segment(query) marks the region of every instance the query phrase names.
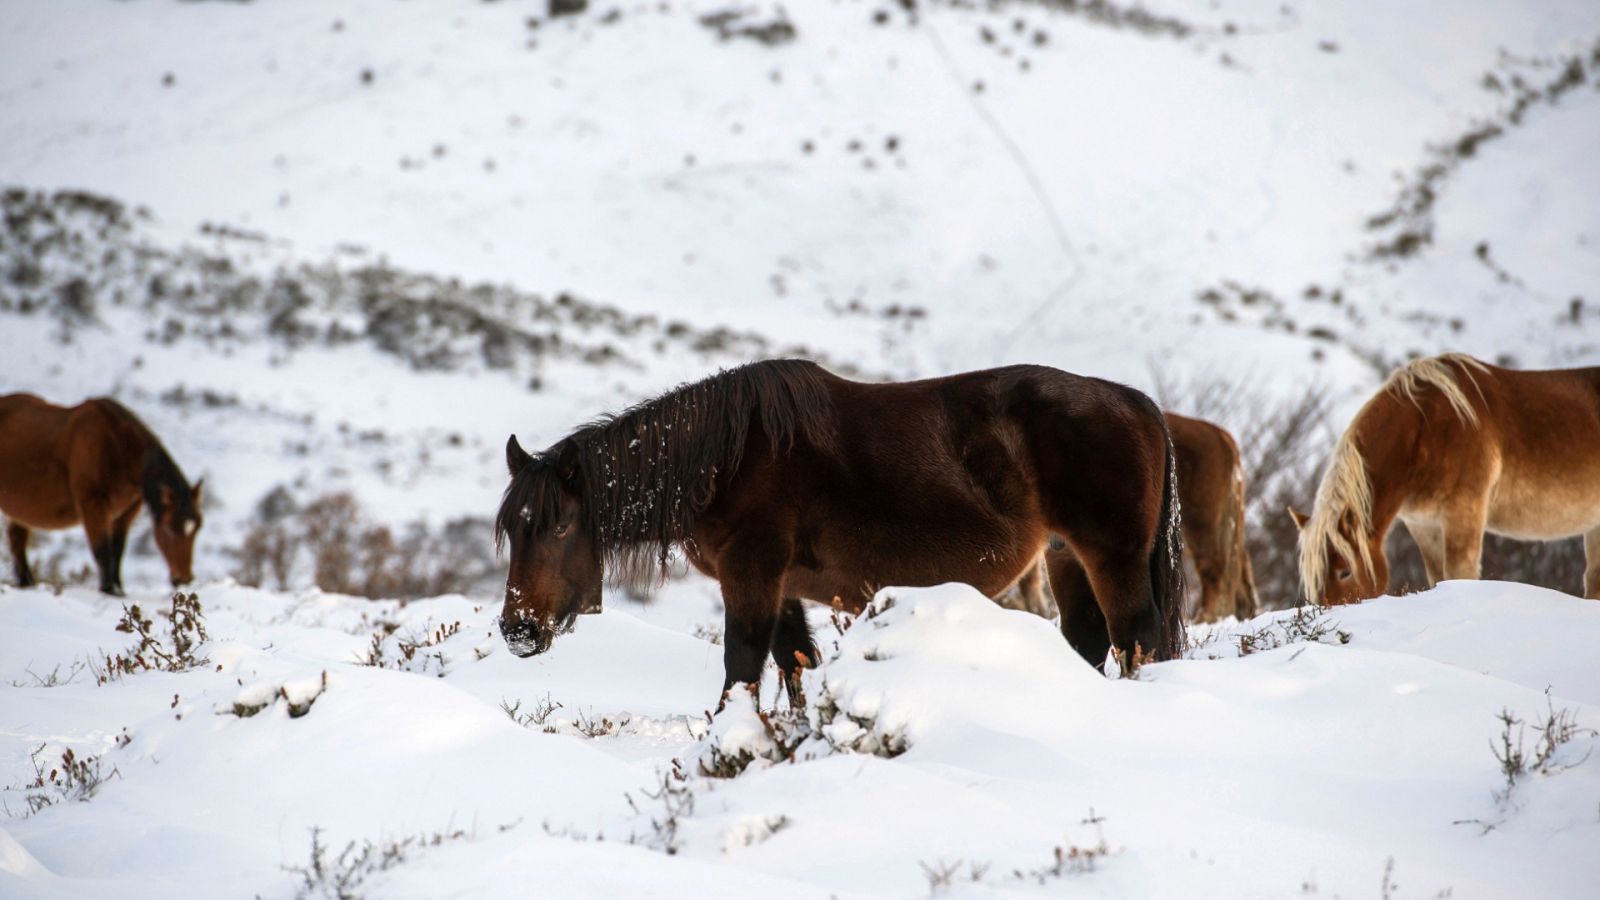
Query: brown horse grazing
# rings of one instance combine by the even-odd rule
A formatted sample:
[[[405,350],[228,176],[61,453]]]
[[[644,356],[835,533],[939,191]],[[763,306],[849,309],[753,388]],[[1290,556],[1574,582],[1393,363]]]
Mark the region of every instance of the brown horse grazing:
[[[1169,412],[1165,413],[1177,462],[1178,493],[1181,503],[1184,544],[1199,577],[1200,589],[1195,619],[1209,623],[1231,615],[1243,621],[1256,615],[1257,599],[1252,570],[1245,544],[1245,489],[1239,449],[1231,433],[1210,422]],[[1043,594],[1041,571],[1049,566],[1047,558],[1024,572],[1013,593],[997,599],[1005,605],[1049,617],[1056,608]],[[1071,557],[1071,550],[1054,547],[1047,555]],[[1083,580],[1071,575],[1064,582],[1081,586]],[[1056,564],[1063,573],[1069,562],[1064,558]]]
[[[541,453],[529,455],[512,436],[506,448],[511,481],[496,519],[497,542],[510,541],[510,567],[500,627],[511,653],[524,658],[544,651],[600,593],[603,573],[636,583],[659,575],[676,546],[697,569],[720,582],[725,605],[725,684],[757,682],[770,652],[792,692],[798,670],[820,660],[799,600],[832,601],[858,612],[881,585],[924,586],[959,580],[993,595],[1035,560],[1049,533],[1060,534],[1083,556],[1108,629],[1074,636],[1073,646],[1098,665],[1113,642],[1130,667],[1139,657],[1169,659],[1182,648],[1180,544],[1174,466],[1164,420],[1149,399],[1132,388],[1036,366],[1018,366],[915,382],[876,384],[850,382],[804,360],[773,360],[728,370],[583,427]]]
[[[1600,368],[1541,371],[1509,371],[1458,353],[1416,360],[1398,369],[1362,408],[1335,447],[1309,518],[1290,509],[1300,527],[1300,572],[1307,599],[1340,604],[1378,596],[1388,588],[1389,570],[1383,540],[1397,518],[1404,522],[1420,549],[1429,581],[1478,578],[1484,531],[1521,539],[1546,540],[1584,534],[1587,560],[1584,596],[1600,599]]]
[[[112,594],[123,594],[120,566],[130,524],[144,503],[150,506],[155,541],[166,560],[174,587],[192,581],[192,546],[203,519],[200,511],[201,483],[190,486],[159,440],[129,410],[110,398],[95,398],[71,408],[58,407],[28,393],[0,396],[0,511],[9,519],[8,538],[17,582],[26,587],[35,582],[25,554],[31,529],[61,529],[82,523],[100,572],[100,590]]]

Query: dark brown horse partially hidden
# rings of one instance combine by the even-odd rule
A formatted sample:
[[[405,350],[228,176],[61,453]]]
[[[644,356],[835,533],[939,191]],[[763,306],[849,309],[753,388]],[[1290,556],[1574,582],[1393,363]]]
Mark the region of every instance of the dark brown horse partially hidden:
[[[201,483],[189,484],[160,442],[138,418],[114,400],[99,397],[70,408],[58,407],[28,393],[0,396],[0,511],[9,519],[8,538],[17,582],[24,587],[35,583],[26,555],[30,529],[64,529],[82,523],[99,569],[101,591],[122,595],[120,567],[129,528],[143,504],[150,507],[155,541],[167,562],[174,587],[192,581],[192,546],[203,519],[200,511]]]
[[[1246,499],[1240,452],[1234,437],[1220,425],[1169,412],[1165,413],[1176,457],[1178,493],[1181,502],[1184,545],[1198,577],[1198,598],[1192,614],[1197,621],[1212,622],[1232,615],[1242,621],[1256,616],[1257,596],[1245,540]],[[1049,564],[1045,559],[1024,572],[1015,588],[995,598],[1003,605],[1049,617],[1057,612],[1057,604],[1043,594],[1043,573]],[[1065,581],[1088,589],[1081,575],[1064,579],[1068,559],[1059,559],[1052,588]],[[1063,547],[1048,550],[1048,557],[1071,557],[1071,550]]]
[[[1127,670],[1143,658],[1170,659],[1182,650],[1180,537],[1173,458],[1163,416],[1148,398],[1131,388],[1038,366],[1019,366],[907,383],[865,384],[842,379],[809,362],[777,359],[725,371],[584,427],[536,455],[509,439],[506,458],[512,478],[496,520],[497,540],[512,548],[501,629],[511,653],[524,657],[543,652],[600,593],[603,573],[631,582],[658,576],[676,546],[698,570],[720,581],[726,609],[725,683],[757,683],[770,652],[791,689],[798,670],[820,659],[799,600],[838,601],[857,612],[880,586],[965,582],[992,596],[1036,559],[1050,534],[1060,535],[1084,561],[1099,603],[1100,629],[1066,632],[1074,648],[1098,666],[1114,644]]]

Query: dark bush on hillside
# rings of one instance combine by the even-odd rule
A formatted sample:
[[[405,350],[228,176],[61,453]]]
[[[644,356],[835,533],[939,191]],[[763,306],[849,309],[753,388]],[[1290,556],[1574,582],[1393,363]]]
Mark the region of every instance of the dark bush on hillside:
[[[491,525],[487,519],[463,517],[434,530],[421,521],[410,522],[398,534],[387,525],[369,520],[351,493],[326,494],[299,507],[285,489],[277,488],[264,498],[242,546],[235,552],[238,562],[234,575],[243,584],[287,589],[297,584],[312,583],[326,591],[378,598],[408,599],[464,591],[499,579],[502,571],[492,552]]]

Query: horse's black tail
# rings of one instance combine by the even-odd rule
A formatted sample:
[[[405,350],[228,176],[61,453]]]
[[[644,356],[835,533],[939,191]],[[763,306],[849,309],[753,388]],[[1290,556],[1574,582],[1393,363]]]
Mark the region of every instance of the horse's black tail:
[[[1153,598],[1159,617],[1159,647],[1154,648],[1154,657],[1157,661],[1179,658],[1185,650],[1186,640],[1182,611],[1185,594],[1185,577],[1182,565],[1183,547],[1180,503],[1177,490],[1176,456],[1165,418],[1158,410],[1156,414],[1161,423],[1165,442],[1165,481],[1154,543],[1149,559],[1150,578]]]

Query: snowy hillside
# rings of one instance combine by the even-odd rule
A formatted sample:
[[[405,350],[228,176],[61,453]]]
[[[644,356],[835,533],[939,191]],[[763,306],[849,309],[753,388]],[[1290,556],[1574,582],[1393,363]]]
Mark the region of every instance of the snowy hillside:
[[[1370,5],[1166,0],[1146,8],[1099,0],[984,3],[817,2],[780,7],[698,2],[600,4],[554,19],[540,2],[8,2],[0,4],[0,185],[8,189],[0,247],[0,391],[30,390],[62,403],[110,392],[144,415],[192,477],[211,476],[201,574],[220,577],[273,496],[301,505],[349,491],[374,521],[435,529],[488,514],[502,483],[497,451],[510,431],[541,447],[583,420],[736,361],[795,352],[868,377],[931,375],[1020,360],[1153,386],[1225,380],[1272,398],[1324,386],[1344,412],[1407,354],[1452,349],[1528,366],[1595,361],[1600,194],[1600,5],[1574,0],[1528,9],[1508,0]],[[43,552],[72,568],[76,544],[41,536]],[[134,580],[161,577],[148,554],[131,561]]]
[[[412,269],[595,297],[627,309],[757,329],[908,374],[1038,359],[1143,382],[1149,360],[1302,381],[1371,379],[1363,363],[1447,347],[1539,365],[1592,357],[1597,256],[1600,173],[1591,150],[1600,134],[1600,8],[1590,2],[1349,4],[1166,0],[1144,7],[1101,0],[977,3],[830,0],[779,7],[712,2],[598,3],[582,14],[549,19],[544,2],[398,4],[385,1],[6,4],[0,79],[0,169],[21,186],[84,188],[148,207],[175,240],[212,221],[287,242],[309,260],[352,246]],[[883,346],[892,310],[922,309],[912,341]]]
[[[216,584],[199,588],[206,636],[187,671],[134,671],[96,685],[106,657],[131,652],[136,637],[113,630],[122,607],[93,593],[0,590],[0,781],[10,818],[0,822],[0,892],[9,897],[324,896],[659,896],[996,896],[1040,893],[1097,896],[1586,897],[1600,871],[1591,849],[1600,838],[1600,691],[1600,604],[1533,588],[1488,582],[1448,584],[1430,592],[1299,619],[1284,613],[1197,636],[1191,659],[1147,666],[1136,681],[1106,679],[1082,665],[1047,621],[999,608],[964,586],[886,591],[871,614],[842,632],[818,622],[827,663],[807,675],[810,721],[776,713],[764,723],[743,700],[706,724],[721,678],[721,649],[653,616],[713,617],[701,599],[679,595],[668,606],[608,609],[533,661],[512,658],[492,631],[496,607],[453,596],[403,606],[314,593],[278,594]],[[1526,770],[1509,779],[1502,765],[1503,710],[1523,721],[1508,732]],[[171,650],[159,595],[139,596],[157,645]],[[1538,727],[1554,713],[1567,732],[1545,747]],[[70,749],[83,774],[69,776],[61,758]]]

